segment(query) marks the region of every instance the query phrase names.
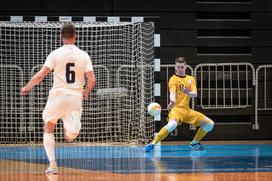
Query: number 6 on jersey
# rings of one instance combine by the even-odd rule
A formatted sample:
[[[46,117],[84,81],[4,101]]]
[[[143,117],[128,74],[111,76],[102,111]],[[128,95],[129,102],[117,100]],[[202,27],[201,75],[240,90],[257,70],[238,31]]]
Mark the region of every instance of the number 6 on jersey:
[[[66,66],[66,82],[69,83],[74,83],[75,81],[75,73],[74,68],[75,64],[73,63],[67,63]]]

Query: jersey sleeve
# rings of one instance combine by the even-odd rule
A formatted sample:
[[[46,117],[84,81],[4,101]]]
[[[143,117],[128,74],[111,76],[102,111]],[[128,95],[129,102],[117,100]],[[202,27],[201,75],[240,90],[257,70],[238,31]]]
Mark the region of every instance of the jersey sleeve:
[[[87,53],[86,57],[86,61],[85,72],[93,71],[93,67],[92,62],[89,55]]]
[[[44,65],[45,66],[47,67],[51,70],[53,70],[55,65],[54,56],[53,52],[51,52],[47,57],[45,62]]]
[[[168,83],[170,96],[170,101],[175,102],[176,102],[176,84],[174,78],[173,77],[171,78],[170,79]]]
[[[175,80],[172,78],[171,77],[168,83],[169,88],[169,92],[172,93],[176,92],[176,89]]]
[[[191,86],[191,90],[189,91],[193,92],[197,92],[196,82],[194,77],[193,76]]]

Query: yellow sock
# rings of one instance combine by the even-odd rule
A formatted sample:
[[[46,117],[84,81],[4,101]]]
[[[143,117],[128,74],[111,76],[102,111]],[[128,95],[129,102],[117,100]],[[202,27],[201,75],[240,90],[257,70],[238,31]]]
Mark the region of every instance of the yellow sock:
[[[153,141],[152,144],[156,145],[158,142],[164,139],[168,136],[169,133],[168,130],[163,127],[156,136]]]
[[[195,142],[200,142],[200,140],[208,133],[205,131],[201,128],[199,128],[193,140]]]

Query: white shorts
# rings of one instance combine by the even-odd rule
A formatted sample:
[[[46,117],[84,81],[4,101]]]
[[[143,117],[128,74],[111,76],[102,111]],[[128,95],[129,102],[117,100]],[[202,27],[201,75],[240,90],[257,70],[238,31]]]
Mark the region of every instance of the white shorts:
[[[80,122],[82,111],[82,97],[65,94],[49,94],[47,103],[44,109],[43,114],[43,119],[46,124],[49,121],[56,124],[59,119],[63,119],[64,128],[67,128],[66,129],[72,125],[75,127],[78,132],[81,128],[81,120]]]

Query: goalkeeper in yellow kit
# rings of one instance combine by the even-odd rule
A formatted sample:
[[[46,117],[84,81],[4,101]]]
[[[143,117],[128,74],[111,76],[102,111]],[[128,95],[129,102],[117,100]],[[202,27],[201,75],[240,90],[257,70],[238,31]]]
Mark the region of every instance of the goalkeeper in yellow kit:
[[[210,119],[201,113],[194,110],[190,109],[189,104],[191,97],[193,98],[197,97],[197,92],[196,83],[194,77],[185,74],[186,68],[186,61],[184,57],[178,57],[175,61],[175,74],[170,79],[168,84],[169,88],[170,96],[170,102],[168,106],[169,112],[169,116],[168,114],[169,119],[168,124],[163,127],[156,136],[152,142],[152,143],[145,146],[145,151],[148,152],[154,149],[154,146],[160,141],[164,139],[179,125],[185,123],[200,127],[190,145],[191,149],[200,150],[204,148],[200,143],[200,141],[206,134],[212,130],[214,126],[214,122]]]

